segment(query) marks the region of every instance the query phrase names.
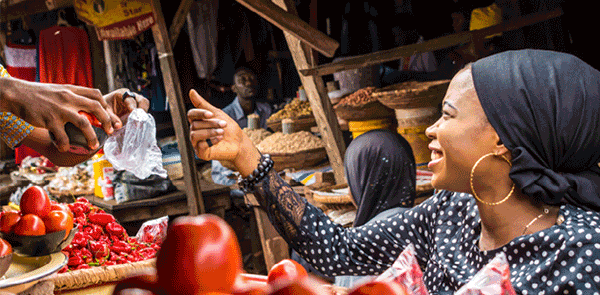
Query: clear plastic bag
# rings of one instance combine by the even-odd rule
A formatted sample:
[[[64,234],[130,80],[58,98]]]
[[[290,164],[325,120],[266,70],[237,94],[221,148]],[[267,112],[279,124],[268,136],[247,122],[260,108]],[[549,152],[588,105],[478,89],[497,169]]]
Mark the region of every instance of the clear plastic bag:
[[[501,252],[472,278],[471,280],[457,291],[454,295],[517,295],[510,281],[510,269],[505,254]]]
[[[117,131],[111,136],[107,140],[104,146],[104,151],[108,160],[116,170],[124,170],[129,172],[141,179],[145,179],[151,175],[157,175],[163,178],[167,178],[167,172],[162,165],[162,154],[156,140],[156,128],[154,118],[143,110],[138,108],[131,112],[124,127]]]
[[[138,242],[151,243],[156,243],[161,245],[163,241],[166,236],[169,218],[168,216],[162,217],[144,222],[138,231],[135,237]]]

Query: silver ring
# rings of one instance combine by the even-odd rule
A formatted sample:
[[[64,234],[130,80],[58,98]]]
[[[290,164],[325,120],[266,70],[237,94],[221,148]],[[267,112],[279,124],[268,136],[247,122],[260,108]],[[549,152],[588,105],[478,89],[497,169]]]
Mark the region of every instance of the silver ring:
[[[212,147],[213,145],[213,144],[210,139],[211,138],[207,139],[206,140],[207,145],[208,143],[208,147]]]

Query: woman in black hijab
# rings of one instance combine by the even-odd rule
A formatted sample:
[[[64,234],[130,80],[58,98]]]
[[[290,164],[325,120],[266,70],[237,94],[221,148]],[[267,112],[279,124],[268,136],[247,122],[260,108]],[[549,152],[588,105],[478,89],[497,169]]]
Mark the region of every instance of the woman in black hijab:
[[[439,192],[421,204],[385,220],[348,229],[333,225],[327,216],[301,198],[272,170],[250,187],[280,233],[292,247],[314,266],[328,275],[369,275],[384,272],[407,245],[413,244],[428,290],[437,294],[452,294],[472,279],[474,275],[499,254],[504,254],[510,268],[510,280],[517,294],[600,294],[600,181],[598,165],[600,160],[600,72],[572,55],[542,50],[520,50],[500,53],[481,59],[457,73],[452,80],[443,101],[442,117],[425,132],[431,139],[432,161],[427,165],[433,171],[432,184]],[[228,121],[219,143],[209,148],[204,141],[218,125],[211,118],[228,119],[193,92],[192,101],[201,109],[190,112],[187,117],[194,123],[191,135],[197,154],[204,159],[233,160],[243,177],[266,165],[257,166],[261,156],[233,123]],[[234,146],[239,152],[231,152]]]
[[[385,214],[386,216],[399,212],[399,208],[413,207],[415,196],[416,174],[415,161],[411,146],[403,137],[388,130],[373,130],[363,134],[352,140],[345,153],[345,158],[344,162],[346,177],[353,199],[357,208],[357,214],[353,226],[360,226],[371,220],[379,214],[389,209],[393,209]],[[384,215],[378,219],[384,219]]]

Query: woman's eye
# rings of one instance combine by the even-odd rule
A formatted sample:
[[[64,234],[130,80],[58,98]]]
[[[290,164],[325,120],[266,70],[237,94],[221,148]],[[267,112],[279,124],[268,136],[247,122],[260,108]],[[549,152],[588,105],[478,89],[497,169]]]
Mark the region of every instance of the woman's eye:
[[[451,114],[450,113],[446,111],[442,111],[442,117],[445,118],[450,118],[451,116]]]

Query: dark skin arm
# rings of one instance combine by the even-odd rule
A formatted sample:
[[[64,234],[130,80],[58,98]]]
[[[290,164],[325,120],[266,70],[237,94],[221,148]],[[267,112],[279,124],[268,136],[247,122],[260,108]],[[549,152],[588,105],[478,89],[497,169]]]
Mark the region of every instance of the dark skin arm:
[[[58,166],[73,166],[85,161],[92,157],[93,153],[85,155],[76,154],[68,152],[61,152],[51,140],[48,130],[43,128],[36,128],[20,143],[33,149],[47,158],[54,164]],[[122,98],[123,93],[128,89],[118,89],[104,96],[104,98],[108,104],[109,112],[116,115],[111,116],[113,126],[118,130],[123,126],[122,120],[125,120],[128,115],[136,108],[143,108],[146,112],[149,108],[149,100],[139,94],[134,94],[135,97],[127,97],[124,101]]]

